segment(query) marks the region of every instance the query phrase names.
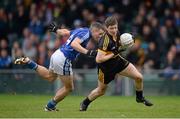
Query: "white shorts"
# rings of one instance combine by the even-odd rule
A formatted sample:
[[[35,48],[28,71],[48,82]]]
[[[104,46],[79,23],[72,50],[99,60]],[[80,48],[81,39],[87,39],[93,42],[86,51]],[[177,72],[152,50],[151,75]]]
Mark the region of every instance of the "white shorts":
[[[71,60],[67,59],[64,55],[60,50],[59,48],[58,50],[57,50],[53,53],[51,57],[50,62],[49,70],[50,70],[57,74],[62,75],[71,75],[73,74],[72,69],[72,67]]]

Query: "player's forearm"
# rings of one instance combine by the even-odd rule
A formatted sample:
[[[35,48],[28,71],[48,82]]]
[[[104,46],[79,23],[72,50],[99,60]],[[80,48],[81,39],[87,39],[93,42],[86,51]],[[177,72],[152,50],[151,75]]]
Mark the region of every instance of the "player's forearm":
[[[79,52],[85,54],[87,54],[88,50],[84,48],[80,45],[78,48],[78,46],[76,47],[75,45],[74,49]]]
[[[101,55],[102,56],[97,55],[96,60],[97,63],[102,63],[112,58],[114,55],[113,53],[109,53],[111,54]]]
[[[71,45],[73,48],[74,49],[79,52],[85,54],[87,54],[88,50],[84,48],[77,42],[72,42]]]
[[[58,36],[70,36],[70,31],[67,29],[57,29],[57,31],[56,31]]]

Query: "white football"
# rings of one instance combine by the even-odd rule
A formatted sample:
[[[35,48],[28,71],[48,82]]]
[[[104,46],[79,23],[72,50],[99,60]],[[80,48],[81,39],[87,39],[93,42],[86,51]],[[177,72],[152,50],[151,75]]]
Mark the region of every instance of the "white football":
[[[134,45],[134,41],[133,36],[129,33],[123,33],[120,37],[120,42],[122,47],[125,48],[129,48],[133,46]]]

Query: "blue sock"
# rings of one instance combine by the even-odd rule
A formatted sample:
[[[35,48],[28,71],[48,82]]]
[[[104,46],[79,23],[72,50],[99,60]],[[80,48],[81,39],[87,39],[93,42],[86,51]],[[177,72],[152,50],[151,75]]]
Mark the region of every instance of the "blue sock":
[[[53,99],[49,101],[47,105],[47,107],[52,109],[55,108],[56,104],[57,104],[57,101],[56,103]]]
[[[27,66],[31,69],[36,70],[38,66],[37,63],[31,60],[27,63]]]

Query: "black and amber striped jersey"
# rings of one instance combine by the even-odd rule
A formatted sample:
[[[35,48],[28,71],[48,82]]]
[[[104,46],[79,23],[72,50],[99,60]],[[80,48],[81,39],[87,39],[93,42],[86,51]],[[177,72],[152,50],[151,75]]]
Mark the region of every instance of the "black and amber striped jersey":
[[[113,40],[112,36],[110,34],[106,33],[105,33],[100,40],[98,44],[98,50],[101,50],[108,53],[109,52],[113,50],[111,49],[118,48],[120,45],[120,35],[118,32],[117,35],[116,40]]]
[[[117,73],[123,70],[129,63],[128,61],[118,54],[119,55],[117,55],[114,57],[102,63],[98,63],[98,68],[100,68],[104,73],[106,72]],[[120,46],[120,41],[119,43],[120,38],[120,34],[118,33],[116,38],[116,42],[115,39],[114,41],[111,35],[107,33],[105,33],[100,40],[98,44],[98,50],[108,53],[113,51],[111,50]]]

